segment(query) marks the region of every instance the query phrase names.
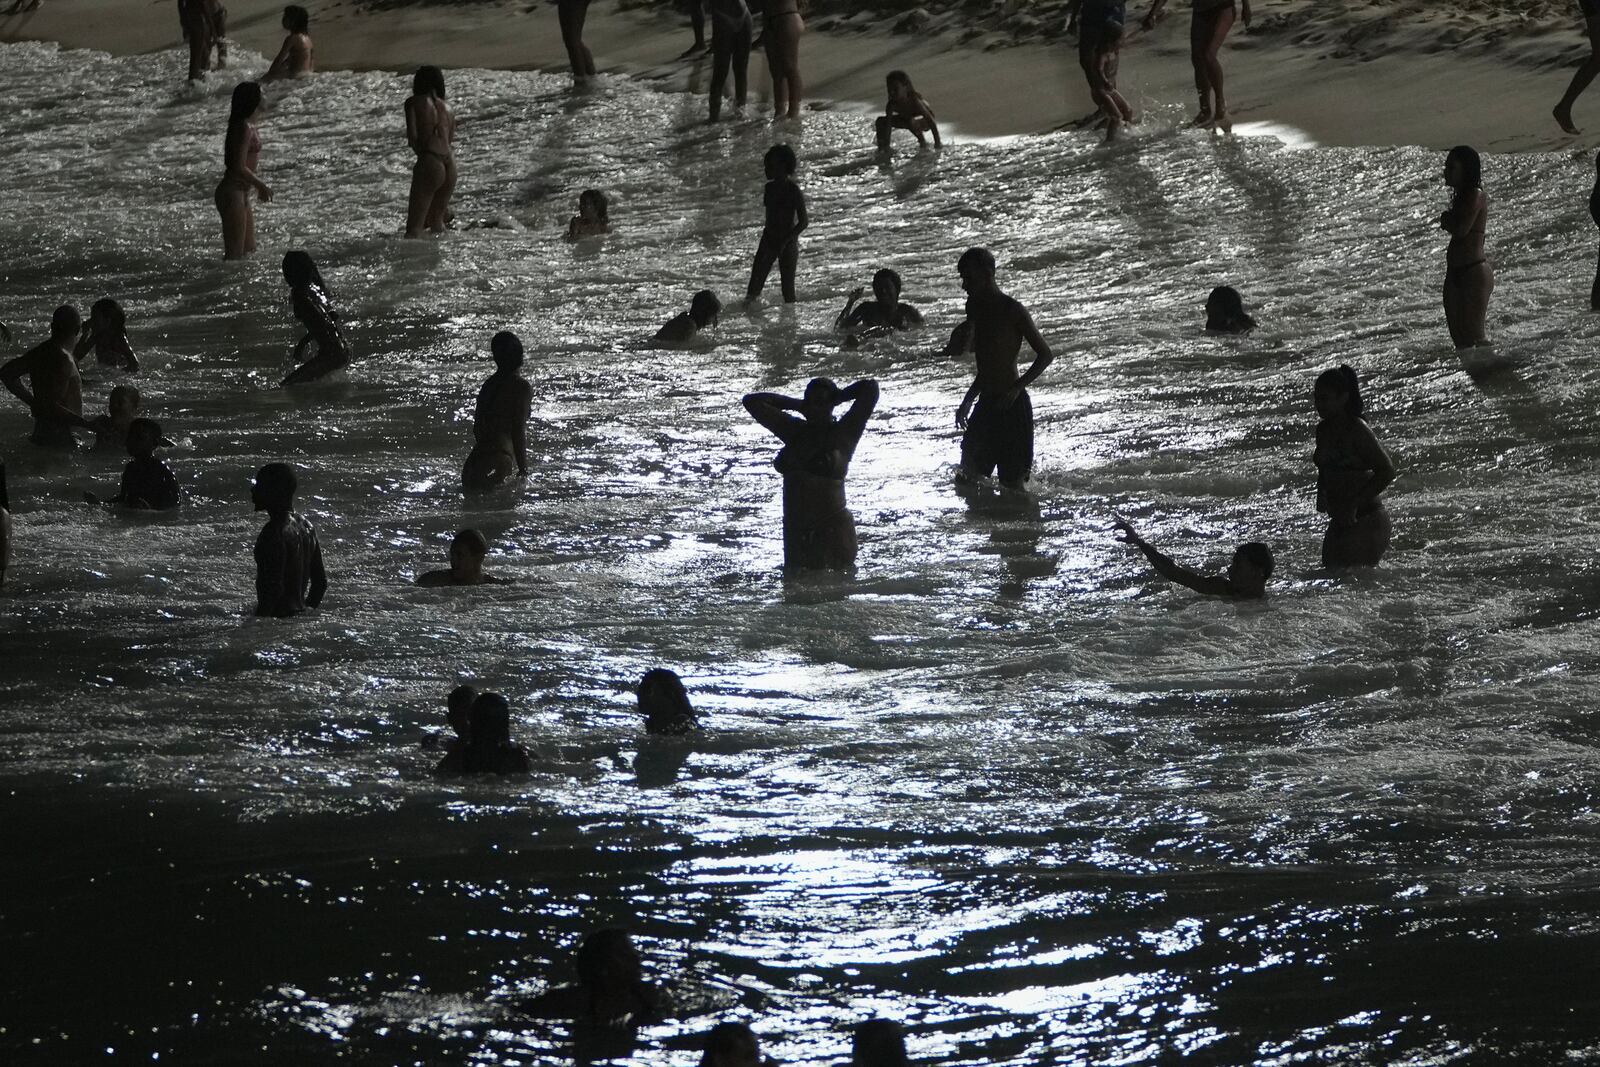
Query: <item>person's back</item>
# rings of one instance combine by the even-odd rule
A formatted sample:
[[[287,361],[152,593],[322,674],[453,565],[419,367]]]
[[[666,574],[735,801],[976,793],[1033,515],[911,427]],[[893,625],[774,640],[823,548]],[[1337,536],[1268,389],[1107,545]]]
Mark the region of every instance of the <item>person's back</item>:
[[[521,340],[508,331],[502,331],[491,340],[491,350],[497,369],[481,386],[475,402],[473,422],[474,445],[463,468],[463,487],[469,490],[485,489],[498,484],[515,472],[521,476],[527,473],[527,424],[531,413],[532,387],[520,374],[524,356]]]
[[[268,510],[270,517],[257,539],[254,554],[257,570],[257,615],[280,617],[293,616],[319,604],[327,588],[327,581],[317,536],[311,524],[292,511],[293,497],[297,482],[292,469],[286,464],[277,463],[264,466],[257,476],[253,489],[256,510]]]

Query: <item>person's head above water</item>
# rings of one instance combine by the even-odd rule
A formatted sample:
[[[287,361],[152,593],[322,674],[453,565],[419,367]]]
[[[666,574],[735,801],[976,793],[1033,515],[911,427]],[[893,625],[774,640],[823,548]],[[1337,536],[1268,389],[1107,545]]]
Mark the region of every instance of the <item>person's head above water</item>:
[[[129,455],[138,458],[145,458],[153,455],[162,438],[162,431],[159,423],[154,420],[146,418],[134,418],[128,427],[126,434],[126,447]]]
[[[761,1062],[759,1044],[755,1034],[747,1024],[736,1022],[724,1022],[718,1024],[708,1033],[700,1067],[760,1067]]]
[[[1356,372],[1346,364],[1325,371],[1316,379],[1314,390],[1314,401],[1317,412],[1321,417],[1326,418],[1343,414],[1353,418],[1361,418],[1365,409]]]
[[[1446,158],[1444,179],[1446,184],[1458,191],[1476,190],[1481,188],[1481,160],[1478,152],[1470,146],[1458,145],[1449,150]]]
[[[889,268],[882,268],[874,274],[872,285],[874,296],[878,303],[886,309],[891,311],[897,307],[903,287],[902,279],[897,272]]]
[[[994,287],[997,267],[993,254],[987,249],[982,247],[971,247],[964,252],[958,260],[957,271],[962,280],[964,290],[970,292]]]
[[[792,177],[798,169],[798,159],[792,147],[787,144],[777,144],[770,147],[763,157],[764,170],[768,180],[775,180],[782,177]]]
[[[479,694],[478,690],[470,684],[463,684],[458,686],[447,696],[447,722],[455,734],[464,740],[469,736],[471,709]]]
[[[108,401],[108,411],[114,421],[132,420],[141,406],[141,397],[136,387],[129,385],[118,385],[112,389]]]
[[[481,532],[475,529],[468,528],[458,531],[452,541],[449,552],[450,562],[450,572],[453,579],[459,582],[477,580],[481,574],[482,566],[488,550],[487,540]]]
[[[609,200],[603,191],[591,188],[583,191],[580,195],[578,201],[579,215],[585,219],[609,225]]]
[[[58,343],[76,341],[82,331],[82,321],[79,312],[72,305],[60,305],[53,312],[51,324],[51,338]]]
[[[510,726],[509,703],[502,694],[491,692],[485,692],[478,695],[473,702],[468,717],[470,742],[475,747],[491,747],[510,743]]]
[[[626,993],[634,991],[642,982],[642,960],[628,933],[620,928],[609,927],[596,930],[585,936],[574,954],[573,961],[580,985],[593,992],[608,993]]]
[[[294,496],[298,487],[295,471],[289,464],[278,462],[265,465],[258,472],[252,484],[252,494],[255,510],[276,513],[292,511]]]
[[[302,250],[291,250],[285,253],[282,263],[282,271],[287,284],[292,288],[298,288],[314,285],[326,291],[326,286],[315,263],[308,253]]]
[[[524,349],[519,337],[510,331],[500,331],[491,339],[491,353],[498,370],[511,372],[519,369],[524,363]]]
[[[855,1026],[852,1036],[852,1053],[850,1067],[908,1067],[909,1063],[906,1050],[903,1029],[898,1023],[887,1019],[869,1019]]]
[[[284,8],[282,19],[282,25],[285,30],[291,33],[304,34],[309,32],[309,12],[305,7],[297,5],[289,5]]]
[[[114,299],[107,297],[98,300],[91,306],[89,324],[96,334],[116,335],[124,332],[126,327],[126,316],[119,303]]]
[[[824,377],[810,379],[802,395],[800,413],[805,419],[813,421],[831,421],[834,408],[839,404],[841,391],[832,379]]]
[[[721,300],[710,290],[701,290],[692,297],[689,313],[698,328],[703,328],[716,325],[722,308]]]
[[[413,77],[413,94],[420,96],[432,96],[442,100],[446,98],[446,91],[444,77],[442,71],[439,67],[431,65],[419,66]]]
[[[1258,597],[1264,593],[1266,583],[1272,576],[1275,566],[1274,556],[1269,546],[1261,542],[1248,542],[1237,548],[1227,570],[1227,578],[1239,593]]]
[[[1231,286],[1217,286],[1210,292],[1205,305],[1207,319],[1205,330],[1228,333],[1239,333],[1255,328],[1256,321],[1246,313],[1240,293]]]
[[[230,106],[230,125],[249,119],[259,110],[263,97],[260,83],[252,81],[245,81],[237,84],[232,91]]]
[[[672,733],[695,729],[699,721],[680,676],[670,669],[656,668],[645,673],[637,687],[638,710],[646,718],[646,732],[651,733]]]

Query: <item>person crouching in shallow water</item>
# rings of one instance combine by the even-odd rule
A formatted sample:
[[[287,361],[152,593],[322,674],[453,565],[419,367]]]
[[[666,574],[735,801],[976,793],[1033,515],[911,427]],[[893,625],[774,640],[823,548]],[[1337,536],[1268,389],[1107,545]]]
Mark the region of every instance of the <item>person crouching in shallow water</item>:
[[[676,316],[661,327],[653,339],[658,344],[683,344],[693,339],[703,331],[717,326],[722,306],[715,293],[709,290],[702,290],[694,295],[688,310]]]
[[[715,1025],[707,1035],[700,1067],[772,1067],[773,1061],[761,1055],[758,1039],[751,1028],[747,1024],[736,1022],[726,1022]]]
[[[841,332],[852,332],[852,340],[857,342],[868,337],[915,328],[923,324],[923,318],[920,312],[910,304],[901,302],[902,282],[900,275],[892,269],[882,268],[875,273],[872,283],[874,300],[861,302],[865,290],[859,287],[850,294],[845,307],[836,319],[835,330]]]
[[[485,574],[482,568],[488,549],[487,540],[481,532],[475,529],[463,529],[456,534],[452,541],[449,554],[450,568],[427,572],[418,577],[415,584],[427,587],[452,586],[465,586],[489,584],[510,584],[510,580]]]
[[[285,378],[282,384],[288,386],[314,381],[349,365],[351,356],[339,330],[339,316],[332,304],[331,296],[314,262],[305,251],[293,250],[285,254],[282,267],[284,277],[290,289],[293,314],[307,329],[294,348],[292,361],[299,362],[306,347],[315,341],[316,353]]]
[[[456,162],[452,147],[455,135],[455,121],[446,103],[446,88],[442,71],[437,66],[425,65],[418,68],[413,79],[413,95],[405,101],[406,139],[416,155],[408,201],[406,232],[408,238],[420,237],[424,228],[437,234],[446,228],[451,197],[457,182]]]
[[[92,305],[88,321],[74,352],[74,358],[80,362],[90,351],[94,351],[98,365],[118,367],[131,373],[140,370],[126,333],[126,317],[118,302],[110,298],[102,298]]]
[[[755,255],[747,291],[747,301],[753,302],[761,293],[773,265],[778,264],[784,302],[796,302],[795,280],[798,260],[798,237],[808,226],[807,202],[794,178],[798,165],[797,156],[788,144],[780,144],[770,147],[764,157],[764,168],[767,180],[763,195],[766,220]]]
[[[1318,470],[1317,509],[1331,519],[1321,548],[1324,567],[1371,566],[1379,563],[1390,544],[1391,522],[1378,496],[1396,477],[1391,460],[1363,419],[1364,407],[1355,371],[1343,365],[1320,374],[1314,386],[1314,403],[1321,420],[1317,428],[1314,461]]]
[[[179,506],[180,492],[176,478],[168,465],[154,455],[162,440],[161,426],[148,418],[135,418],[130,424],[126,434],[127,450],[131,460],[124,468],[118,492],[104,503],[134,510],[169,510]],[[103,502],[93,493],[84,493],[85,502],[96,504]]]
[[[698,717],[690,702],[686,689],[679,675],[669,669],[657,668],[649,671],[641,678],[637,688],[638,710],[645,718],[645,729],[648,734],[667,735],[691,733],[699,728]]]
[[[225,259],[238,259],[252,254],[257,250],[251,194],[255,193],[263,203],[272,201],[272,191],[257,175],[261,145],[260,132],[252,120],[262,105],[262,89],[257,82],[241,82],[233,89],[224,148],[225,173],[214,194],[215,205],[220,213]]]
[[[611,233],[609,218],[609,200],[602,191],[595,189],[586,189],[580,194],[577,204],[578,214],[570,218],[566,240],[575,241],[588,237],[600,236]]]
[[[520,478],[528,473],[527,444],[527,424],[531,414],[532,386],[519,374],[525,355],[520,340],[513,332],[501,331],[491,340],[491,350],[497,369],[483,384],[476,399],[473,423],[474,445],[464,465],[462,476],[464,491],[482,490],[498,485],[514,472]]]
[[[783,477],[784,567],[788,575],[810,570],[853,570],[858,548],[855,521],[846,504],[845,481],[852,458],[880,396],[877,382],[866,378],[840,390],[830,378],[812,378],[800,399],[773,393],[756,393],[745,396],[742,403],[753,418],[784,442],[774,464]],[[845,401],[852,405],[842,418],[834,419],[833,410]]]
[[[1260,542],[1249,542],[1236,549],[1224,576],[1205,575],[1177,563],[1144,540],[1127,521],[1119,518],[1115,524],[1120,540],[1141,550],[1156,571],[1164,577],[1203,595],[1248,599],[1264,598],[1266,583],[1274,571],[1274,558],[1269,546]]]
[[[603,928],[587,934],[574,954],[573,962],[578,982],[555,987],[523,1004],[524,1011],[540,1017],[567,1019],[583,1024],[606,1027],[632,1027],[664,1019],[672,1009],[670,997],[661,989],[645,981],[640,954],[626,931],[618,928]]]
[[[1241,295],[1232,286],[1217,286],[1211,291],[1205,303],[1206,319],[1205,331],[1209,333],[1242,334],[1254,329],[1256,325],[1255,319],[1246,313]]]
[[[531,770],[531,763],[526,749],[510,740],[509,703],[503,695],[491,692],[479,694],[473,702],[469,716],[468,736],[462,759],[462,773],[525,774]]]
[[[887,1019],[869,1019],[856,1026],[852,1034],[852,1053],[849,1067],[909,1067],[903,1028],[898,1023]]]
[[[53,312],[50,338],[0,367],[0,383],[30,409],[35,424],[29,440],[36,445],[56,449],[75,450],[79,444],[72,431],[74,427],[91,428],[82,415],[82,382],[72,352],[82,326],[80,314],[71,305],[61,305]],[[32,389],[22,386],[23,377],[28,379]]]
[[[255,549],[257,604],[255,614],[282,618],[296,615],[320,603],[328,587],[320,546],[313,526],[293,510],[297,479],[293,468],[284,463],[270,463],[261,468],[253,482],[252,493],[255,511],[268,511],[269,518],[257,539]]]
[[[1451,206],[1440,215],[1440,227],[1450,234],[1443,294],[1445,315],[1450,334],[1457,350],[1486,344],[1486,313],[1495,281],[1484,251],[1487,200],[1481,184],[1481,161],[1478,153],[1470,146],[1458,146],[1448,151],[1443,180],[1453,190]]]
[[[1125,23],[1125,0],[1068,0],[1068,34],[1076,28],[1079,44],[1079,59],[1090,93],[1106,126],[1106,144],[1114,141],[1122,126],[1134,122],[1133,110],[1115,87]]]
[[[263,82],[311,74],[314,68],[312,39],[309,34],[309,13],[306,8],[298,5],[290,5],[284,8],[281,23],[287,35],[277,55],[262,78]]]
[[[480,693],[471,684],[461,684],[451,691],[447,698],[447,725],[450,732],[447,736],[443,731],[426,734],[423,741],[423,748],[436,748],[442,740],[444,744],[444,755],[434,769],[435,774],[459,774],[464,772],[464,754],[470,734],[470,717],[471,709]]]
[[[926,145],[926,135],[931,133],[935,149],[942,148],[940,133],[932,110],[925,100],[914,88],[908,74],[897,69],[886,76],[888,94],[884,115],[875,120],[876,141],[878,149],[887,152],[890,147],[892,130],[903,129],[913,132],[920,146]]]

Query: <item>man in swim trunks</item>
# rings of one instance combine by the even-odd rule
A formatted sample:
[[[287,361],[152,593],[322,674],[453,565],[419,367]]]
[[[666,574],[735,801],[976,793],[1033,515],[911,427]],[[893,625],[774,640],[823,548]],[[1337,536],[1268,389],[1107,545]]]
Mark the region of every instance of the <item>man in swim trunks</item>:
[[[253,483],[252,494],[255,510],[269,512],[269,518],[255,543],[257,606],[254,614],[281,618],[291,617],[319,604],[328,585],[317,535],[311,524],[292,510],[298,481],[292,467],[284,463],[271,463],[260,469]]]
[[[31,409],[35,422],[30,441],[40,446],[70,450],[76,449],[78,443],[72,432],[73,427],[91,428],[82,415],[81,379],[72,353],[82,327],[80,315],[71,305],[62,305],[54,311],[50,339],[0,367],[0,383]],[[21,384],[24,377],[29,379],[31,390]]]
[[[1570,135],[1576,135],[1581,132],[1573,123],[1571,111],[1578,97],[1600,73],[1600,0],[1578,0],[1578,5],[1585,22],[1586,33],[1591,42],[1591,53],[1575,72],[1567,90],[1553,110],[1553,115],[1563,131]]]
[[[1105,118],[1108,144],[1113,140],[1123,124],[1134,122],[1132,109],[1116,89],[1116,77],[1125,21],[1125,0],[1068,0],[1068,33],[1076,27],[1079,40],[1079,58],[1091,96]]]
[[[995,278],[996,262],[987,248],[968,248],[956,265],[968,298],[966,304],[977,373],[956,414],[957,426],[964,429],[961,451],[961,477],[978,480],[996,472],[1002,486],[1020,491],[1031,474],[1033,455],[1033,421],[1031,401],[1026,389],[1055,359],[1025,307],[999,289]],[[1025,374],[1017,375],[1017,358],[1024,339],[1037,355]]]
[[[494,487],[515,472],[520,477],[527,475],[527,425],[531,412],[532,389],[520,373],[524,358],[523,345],[515,334],[503,330],[492,339],[491,350],[497,369],[481,387],[475,406],[473,428],[475,444],[463,468],[463,487],[469,491]]]

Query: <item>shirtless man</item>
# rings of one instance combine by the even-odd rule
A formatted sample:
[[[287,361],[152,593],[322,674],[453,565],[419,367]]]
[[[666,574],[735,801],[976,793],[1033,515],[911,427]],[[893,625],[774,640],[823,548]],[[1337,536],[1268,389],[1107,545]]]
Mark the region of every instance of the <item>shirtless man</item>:
[[[260,80],[264,82],[287,78],[299,77],[314,72],[313,42],[309,34],[309,13],[305,7],[297,5],[289,5],[284,10],[281,22],[286,32],[286,38],[268,70]]]
[[[54,311],[50,339],[0,367],[0,383],[31,409],[36,423],[30,440],[37,445],[72,450],[78,446],[72,427],[90,428],[82,413],[81,382],[73,352],[82,324],[78,312],[69,305],[62,305]],[[21,384],[24,377],[28,378],[31,390]]]
[[[510,476],[514,467],[517,477],[526,476],[528,467],[527,452],[527,424],[531,414],[532,386],[519,374],[524,358],[522,342],[515,334],[503,330],[492,339],[491,349],[497,368],[481,387],[475,406],[473,428],[475,444],[463,468],[463,488],[468,491],[491,488]]]
[[[255,614],[280,618],[291,617],[319,604],[328,586],[319,543],[313,526],[292,510],[298,482],[293,468],[284,463],[271,463],[260,469],[253,483],[252,495],[256,511],[267,511],[270,517],[258,537],[255,548],[257,603]]]
[[[1055,359],[1024,306],[1000,290],[995,280],[996,264],[989,250],[974,246],[962,255],[956,266],[968,297],[966,306],[977,373],[956,413],[956,424],[965,431],[962,441],[961,475],[968,480],[985,478],[997,471],[1001,485],[1020,491],[1031,474],[1033,454],[1033,419],[1031,401],[1026,389]],[[1024,374],[1018,376],[1017,361],[1022,341],[1026,340],[1037,356]]]

